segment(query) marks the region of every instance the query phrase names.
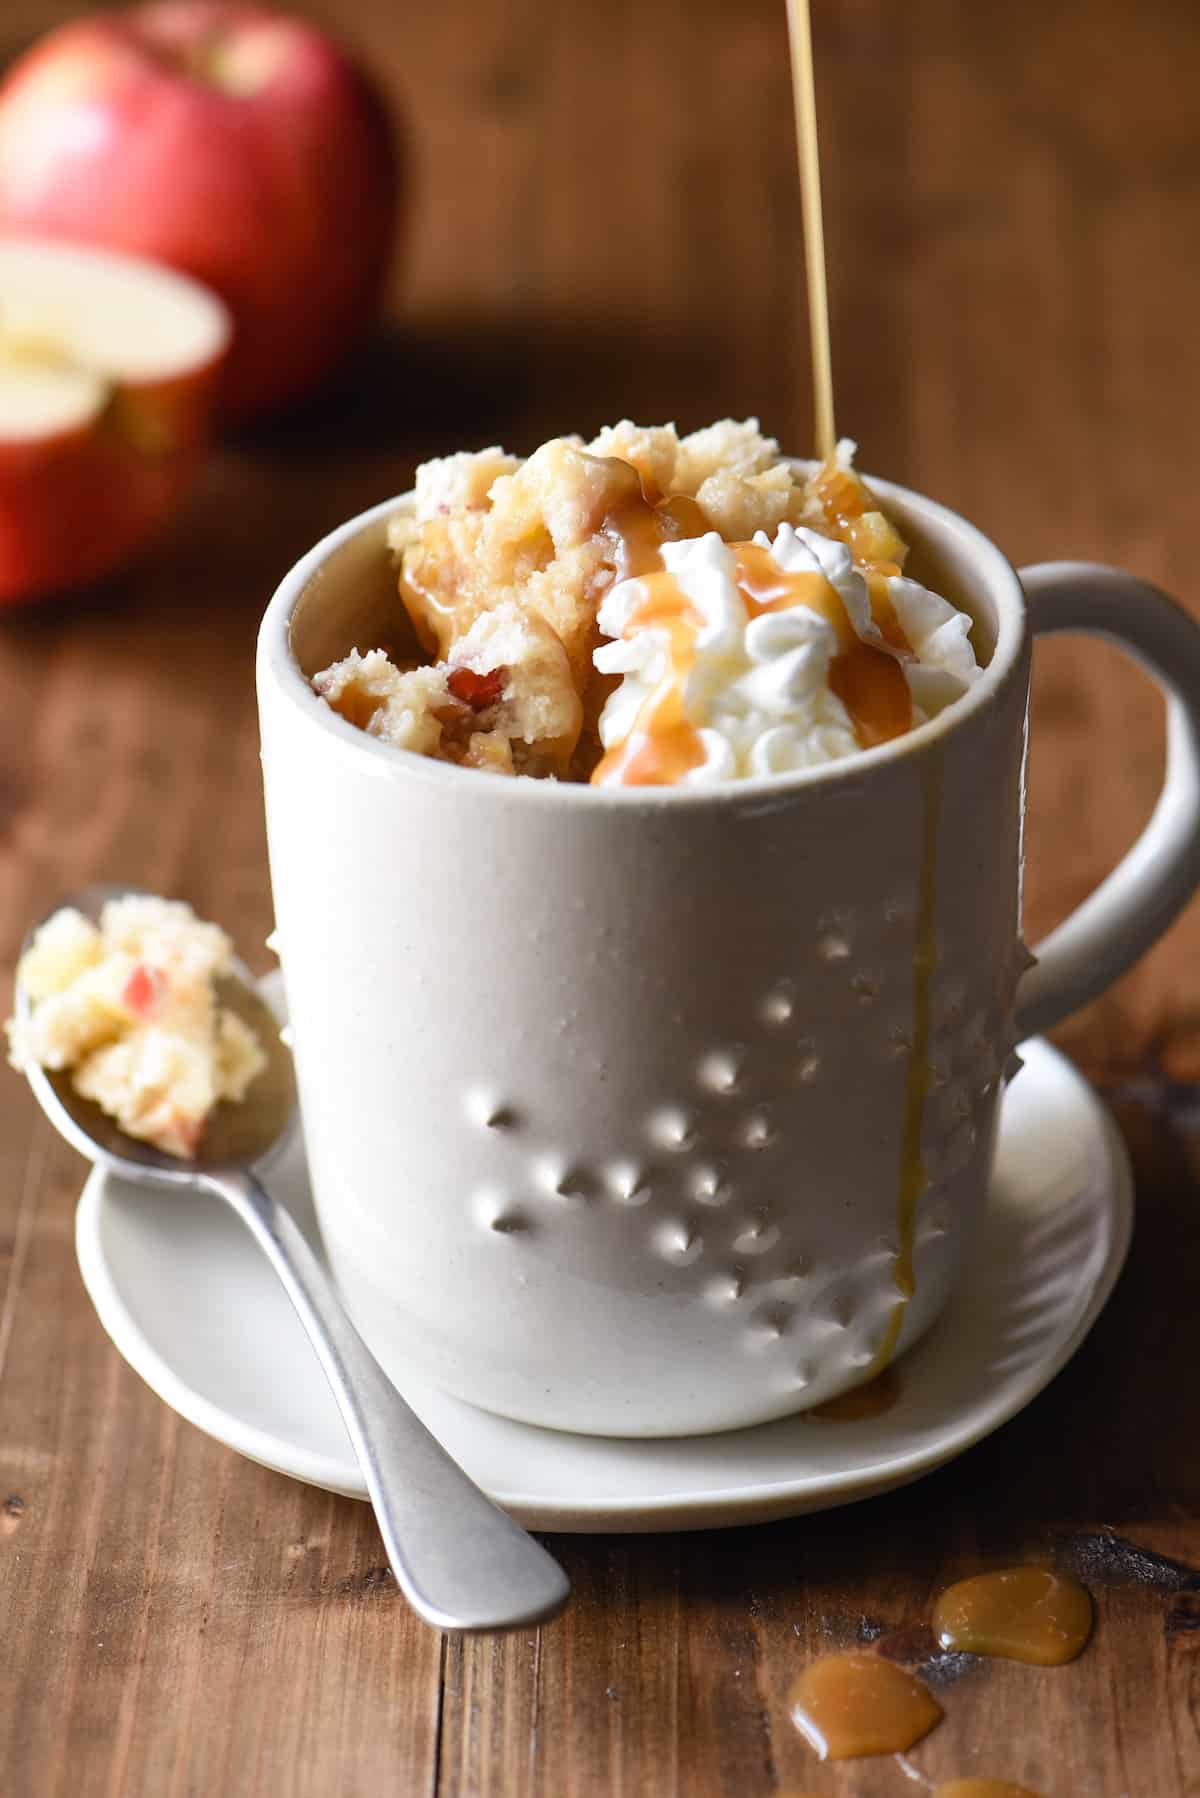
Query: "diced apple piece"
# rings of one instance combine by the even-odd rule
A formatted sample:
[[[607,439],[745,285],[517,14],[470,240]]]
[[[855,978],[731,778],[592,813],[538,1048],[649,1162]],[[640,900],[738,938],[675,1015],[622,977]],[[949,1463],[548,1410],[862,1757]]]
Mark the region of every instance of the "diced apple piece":
[[[167,991],[167,979],[162,970],[139,961],[127,980],[122,996],[125,1004],[134,1015],[143,1020],[148,1020],[161,1006]]]

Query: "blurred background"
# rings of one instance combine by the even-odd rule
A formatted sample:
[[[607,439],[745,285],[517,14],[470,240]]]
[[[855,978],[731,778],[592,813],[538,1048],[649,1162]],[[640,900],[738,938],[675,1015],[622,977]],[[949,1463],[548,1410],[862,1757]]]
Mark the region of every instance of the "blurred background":
[[[812,450],[809,356],[784,0],[320,0],[297,14],[345,44],[367,77],[322,52],[289,77],[299,110],[267,107],[262,134],[280,198],[236,220],[259,164],[205,114],[146,147],[144,99],[110,110],[108,26],[13,102],[48,31],[96,31],[73,0],[0,0],[0,407],[41,314],[5,277],[4,234],[47,191],[85,236],[113,225],[144,239],[189,209],[197,259],[227,268],[235,312],[257,267],[278,304],[261,331],[263,371],[299,348],[358,264],[354,295],[321,357],[342,365],[221,422],[165,495],[161,536],[103,579],[0,607],[0,979],[6,981],[28,922],[83,883],[112,879],[187,898],[262,969],[271,910],[262,822],[252,656],[261,610],[294,560],[340,520],[407,487],[422,458],[499,441],[516,450],[626,416],[688,428],[753,413],[790,453]],[[923,1626],[938,1569],[1041,1558],[1071,1530],[1107,1555],[1109,1525],[1137,1539],[1126,1590],[1105,1590],[1096,1648],[1054,1685],[996,1684],[942,1727],[935,1756],[1004,1744],[1088,1769],[1087,1791],[1167,1794],[1170,1768],[1195,1764],[1196,1571],[1173,1558],[1156,1564],[1180,1602],[1165,1618],[1147,1547],[1194,1560],[1196,1173],[1200,1116],[1200,905],[1194,904],[1142,965],[1060,1035],[1112,1098],[1136,1163],[1140,1215],[1131,1263],[1087,1350],[1026,1415],[957,1464],[892,1499],[749,1532],[566,1541],[576,1601],[546,1654],[528,1638],[439,1643],[390,1592],[368,1510],[257,1469],[177,1421],[104,1344],[69,1251],[82,1164],[47,1128],[15,1074],[0,1080],[0,1539],[10,1654],[0,1745],[12,1793],[401,1793],[413,1765],[442,1793],[831,1790],[893,1794],[908,1783],[896,1768],[812,1773],[787,1719],[785,1691],[799,1640],[871,1616]],[[1200,375],[1200,7],[1183,0],[813,0],[838,427],[860,443],[860,465],[959,508],[1019,564],[1063,556],[1118,562],[1200,609],[1195,547]],[[1149,682],[1102,644],[1056,641],[1037,648],[1025,924],[1033,942],[1100,880],[1147,816],[1162,774],[1162,707]],[[180,410],[106,411],[98,489],[118,511],[137,486],[103,458],[188,437]],[[41,553],[61,568],[108,518],[45,462]],[[32,511],[0,408],[0,589]],[[188,106],[214,77],[249,96],[266,68],[254,46],[201,54]],[[384,253],[381,324],[355,344],[351,330]],[[113,152],[102,194],[72,174],[72,156]],[[380,105],[395,137],[400,205],[392,226]],[[83,278],[70,299],[85,322],[99,316]]]
[[[438,6],[343,0],[296,9],[343,40],[377,83],[399,136],[403,197],[380,329],[317,394],[222,434],[189,503],[151,553],[97,590],[7,612],[0,620],[3,949],[10,960],[29,912],[78,879],[119,876],[190,896],[256,944],[270,923],[256,777],[251,648],[259,612],[286,567],[329,526],[408,485],[416,462],[432,454],[499,441],[516,450],[627,415],[691,428],[724,414],[756,414],[790,452],[812,448],[807,335],[784,1],[440,0]],[[1200,301],[1200,135],[1193,97],[1200,82],[1200,21],[1191,0],[971,0],[813,0],[839,430],[859,441],[861,466],[918,487],[972,517],[1017,563],[1068,555],[1119,562],[1196,604],[1193,538]],[[1034,938],[1106,870],[1152,802],[1162,754],[1158,704],[1148,685],[1101,646],[1054,643],[1039,648],[1027,900]],[[1181,1055],[1200,923],[1194,911],[1136,976],[1065,1033],[1093,1068],[1117,1067],[1170,1019]],[[5,0],[0,60],[11,66],[47,29],[80,16],[66,0]],[[362,228],[363,197],[347,185],[322,254],[338,260]]]

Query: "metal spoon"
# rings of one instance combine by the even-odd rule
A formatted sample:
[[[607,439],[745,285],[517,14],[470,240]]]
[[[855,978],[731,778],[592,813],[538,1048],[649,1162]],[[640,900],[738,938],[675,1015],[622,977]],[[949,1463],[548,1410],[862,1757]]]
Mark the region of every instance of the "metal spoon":
[[[320,1360],[362,1468],[392,1571],[411,1605],[430,1624],[451,1631],[493,1630],[524,1625],[558,1612],[570,1592],[565,1573],[539,1543],[489,1500],[433,1437],[385,1375],[350,1321],[330,1277],[286,1208],[273,1199],[252,1170],[292,1129],[297,1111],[291,1055],[280,1041],[278,1022],[257,992],[247,971],[220,982],[220,999],[253,1028],[268,1057],[268,1066],[252,1083],[242,1104],[222,1104],[209,1120],[198,1159],[183,1163],[123,1133],[105,1113],[73,1090],[69,1075],[31,1066],[26,1070],[35,1095],[55,1128],[84,1156],[123,1179],[186,1192],[200,1190],[221,1197],[247,1226],[278,1274]],[[104,901],[129,889],[94,887],[65,902],[95,920]],[[27,1021],[32,1005],[18,984],[17,1017]]]

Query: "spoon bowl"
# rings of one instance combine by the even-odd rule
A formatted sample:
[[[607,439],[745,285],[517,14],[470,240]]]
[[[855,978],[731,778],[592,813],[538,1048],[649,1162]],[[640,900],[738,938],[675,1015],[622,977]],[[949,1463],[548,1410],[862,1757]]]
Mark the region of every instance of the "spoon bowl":
[[[252,977],[246,972],[216,979],[218,1003],[237,1014],[253,1030],[268,1060],[240,1103],[220,1102],[211,1114],[195,1158],[183,1161],[129,1135],[93,1101],[74,1090],[69,1071],[52,1071],[34,1064],[25,1070],[33,1090],[56,1128],[84,1155],[135,1181],[193,1187],[203,1175],[269,1162],[295,1127],[297,1112],[295,1078],[290,1052],[281,1040],[279,1020],[250,983]],[[17,1016],[24,1021],[31,1009],[26,995],[18,988]]]

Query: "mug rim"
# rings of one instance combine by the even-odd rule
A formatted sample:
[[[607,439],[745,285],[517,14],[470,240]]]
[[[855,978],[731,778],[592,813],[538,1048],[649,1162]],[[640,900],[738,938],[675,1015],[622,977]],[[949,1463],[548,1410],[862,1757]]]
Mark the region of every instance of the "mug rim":
[[[917,757],[962,729],[995,700],[1018,664],[1025,638],[1026,602],[1014,565],[982,530],[944,504],[882,477],[864,474],[862,478],[884,501],[899,500],[900,509],[917,514],[935,539],[955,539],[974,569],[981,569],[984,586],[996,608],[997,629],[992,655],[978,681],[932,719],[886,742],[827,763],[782,774],[753,776],[710,786],[633,786],[525,778],[495,780],[496,796],[510,803],[651,810],[762,804],[841,780],[864,777],[909,757]],[[291,650],[290,631],[295,608],[315,577],[343,546],[386,521],[413,494],[411,490],[364,509],[327,533],[282,578],[265,610],[258,633],[257,668],[260,689],[268,676],[304,722],[328,734],[331,747],[369,759],[379,777],[432,780],[460,789],[464,780],[478,793],[482,770],[464,768],[388,744],[346,721],[315,693]],[[817,467],[815,462],[790,457],[793,466],[804,471]]]

